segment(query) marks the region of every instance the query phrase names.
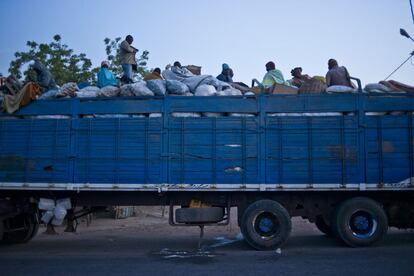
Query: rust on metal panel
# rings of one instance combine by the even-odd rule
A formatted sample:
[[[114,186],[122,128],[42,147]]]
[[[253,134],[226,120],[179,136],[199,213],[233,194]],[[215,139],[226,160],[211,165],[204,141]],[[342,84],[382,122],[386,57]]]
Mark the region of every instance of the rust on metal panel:
[[[343,149],[343,145],[330,145],[326,147],[331,154],[331,157],[337,159],[342,159],[342,156],[344,156],[344,158],[353,162],[356,162],[357,160],[357,151],[354,149],[352,149],[345,147],[345,149]]]
[[[34,168],[33,164],[31,160],[27,160],[23,157],[18,156],[14,155],[7,155],[5,156],[0,156],[0,171],[25,171],[26,169],[31,170]]]
[[[383,153],[393,153],[395,150],[393,143],[389,141],[383,141],[382,144],[382,149]]]

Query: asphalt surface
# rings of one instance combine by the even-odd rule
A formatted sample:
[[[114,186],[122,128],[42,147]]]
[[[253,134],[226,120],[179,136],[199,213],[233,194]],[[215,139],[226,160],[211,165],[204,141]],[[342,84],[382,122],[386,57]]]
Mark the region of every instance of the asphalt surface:
[[[378,245],[368,248],[348,248],[338,241],[327,237],[317,231],[312,224],[298,219],[294,219],[294,229],[288,242],[281,250],[262,252],[251,249],[242,239],[236,226],[207,228],[201,251],[197,250],[198,228],[169,227],[165,218],[150,215],[115,221],[107,219],[95,220],[90,227],[80,226],[77,233],[63,233],[63,228],[58,228],[59,235],[52,236],[39,233],[32,241],[27,244],[0,247],[0,275],[170,275],[323,275],[414,275],[414,232],[391,229],[387,237]]]

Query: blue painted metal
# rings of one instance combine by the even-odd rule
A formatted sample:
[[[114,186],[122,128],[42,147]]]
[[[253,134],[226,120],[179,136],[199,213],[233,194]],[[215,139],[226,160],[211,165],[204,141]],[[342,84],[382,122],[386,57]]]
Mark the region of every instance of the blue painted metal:
[[[173,185],[192,184],[233,185],[239,189],[251,184],[268,185],[276,189],[287,188],[304,183],[303,190],[318,187],[345,189],[351,184],[374,184],[380,189],[387,183],[397,183],[414,177],[414,155],[413,127],[414,97],[409,95],[369,95],[357,94],[260,95],[256,97],[183,97],[177,96],[94,99],[71,99],[36,101],[19,111],[15,116],[52,115],[69,115],[68,119],[0,119],[0,183],[48,183],[52,185],[60,183],[81,183],[86,187],[95,183],[107,185],[108,189],[115,189],[121,185],[135,185],[166,184]],[[255,117],[217,117],[183,118],[171,117],[171,112],[221,112],[252,113]],[[161,113],[161,118],[86,118],[91,114],[138,114]],[[338,112],[334,115],[304,116],[268,116],[273,113],[309,113],[314,112]],[[366,112],[377,112],[381,111],[403,111],[401,115],[366,116]]]

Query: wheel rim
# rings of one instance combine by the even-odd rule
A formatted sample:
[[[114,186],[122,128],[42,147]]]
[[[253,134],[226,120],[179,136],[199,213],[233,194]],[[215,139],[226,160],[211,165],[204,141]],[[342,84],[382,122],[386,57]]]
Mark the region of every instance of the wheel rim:
[[[266,212],[264,211],[258,214],[257,214],[253,221],[255,231],[261,238],[266,239],[270,239],[275,236],[279,233],[280,225],[279,221],[276,216],[276,215],[270,212]]]
[[[8,219],[5,224],[3,236],[2,241],[6,243],[19,243],[26,242],[32,238],[35,233],[36,228],[33,219],[30,215],[26,214],[22,214],[15,217]]]
[[[376,218],[370,213],[366,211],[360,210],[358,210],[351,215],[349,225],[350,228],[354,237],[364,239],[369,238],[373,236],[377,230],[378,226],[378,222]]]

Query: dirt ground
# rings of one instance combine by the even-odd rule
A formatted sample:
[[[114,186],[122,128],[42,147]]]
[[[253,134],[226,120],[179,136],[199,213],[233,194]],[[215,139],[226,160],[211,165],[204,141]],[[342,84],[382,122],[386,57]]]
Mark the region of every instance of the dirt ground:
[[[199,227],[173,227],[168,225],[168,213],[166,209],[163,215],[161,207],[138,207],[135,216],[116,220],[105,215],[94,216],[89,227],[84,219],[81,220],[76,233],[66,233],[63,226],[55,228],[59,235],[44,235],[45,228],[41,227],[37,236],[27,244],[0,247],[0,275],[127,275],[256,275],[330,275],[414,275],[414,231],[391,229],[385,239],[377,245],[367,248],[348,248],[339,241],[321,234],[312,224],[299,218],[293,218],[293,231],[286,245],[281,249],[269,251],[257,251],[248,246],[243,239],[237,226],[235,209],[231,211],[232,219],[230,225],[218,227],[206,227],[201,249],[198,248]]]

